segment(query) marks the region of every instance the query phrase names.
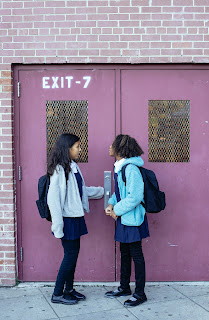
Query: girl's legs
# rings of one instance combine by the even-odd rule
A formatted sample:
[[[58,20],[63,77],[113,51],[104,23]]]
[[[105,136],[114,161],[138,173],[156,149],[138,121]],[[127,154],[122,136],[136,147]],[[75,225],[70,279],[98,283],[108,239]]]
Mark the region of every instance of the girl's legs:
[[[122,289],[130,289],[130,285],[131,269],[131,257],[129,243],[120,243],[121,261],[121,268],[120,281],[120,285]]]
[[[59,296],[63,295],[63,292],[65,283],[68,290],[69,290],[73,289],[73,285],[74,275],[76,264],[80,248],[80,237],[79,239],[73,240],[67,240],[61,239],[62,241],[62,245],[64,249],[64,257],[59,270],[58,274],[54,291],[54,296]]]
[[[144,295],[145,279],[145,262],[143,254],[142,249],[141,241],[137,241],[129,244],[131,257],[133,258],[134,263],[135,267],[135,271],[136,287],[135,292],[138,296],[142,296]]]
[[[76,258],[76,261],[74,265],[70,274],[70,275],[69,279],[66,280],[65,289],[65,290],[70,291],[73,289],[74,276],[77,260]]]

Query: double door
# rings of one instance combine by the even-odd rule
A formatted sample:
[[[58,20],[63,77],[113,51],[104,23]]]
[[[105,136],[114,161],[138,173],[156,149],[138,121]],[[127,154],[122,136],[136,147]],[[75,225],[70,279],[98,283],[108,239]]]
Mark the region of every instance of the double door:
[[[147,68],[143,67],[99,66],[19,66],[14,69],[15,107],[15,133],[18,243],[18,261],[19,279],[25,281],[51,281],[55,280],[63,253],[60,240],[54,238],[50,231],[51,224],[39,217],[35,202],[38,196],[37,189],[38,178],[45,173],[47,160],[56,138],[60,133],[70,131],[80,136],[82,151],[79,165],[88,186],[104,186],[104,172],[113,170],[114,159],[109,157],[108,150],[117,133],[129,134],[137,139],[144,152],[145,166],[155,171],[162,190],[166,192],[167,206],[163,213],[148,216],[149,226],[151,237],[143,241],[148,280],[156,281],[189,280],[208,280],[207,265],[209,258],[206,244],[208,237],[207,227],[209,223],[207,190],[209,190],[209,179],[207,165],[209,153],[206,141],[208,134],[208,92],[209,70],[163,67]],[[120,264],[120,256],[118,246],[114,241],[115,222],[104,214],[104,199],[90,201],[90,214],[85,215],[89,235],[81,237],[81,248],[76,271],[76,281],[112,281],[119,280]],[[187,141],[186,158],[180,159],[175,154],[170,157],[169,152],[177,142],[171,143],[158,159],[152,157],[155,151],[156,140],[160,144],[168,137],[162,134],[158,137],[154,127],[161,126],[168,114],[160,115],[150,113],[157,108],[162,111],[163,107],[159,108],[159,102],[165,101],[165,110],[170,102],[187,101],[190,107],[187,116]],[[179,108],[178,117],[185,119]],[[173,134],[179,135],[179,127]],[[163,158],[165,152],[169,155]],[[149,133],[153,129],[153,134]]]

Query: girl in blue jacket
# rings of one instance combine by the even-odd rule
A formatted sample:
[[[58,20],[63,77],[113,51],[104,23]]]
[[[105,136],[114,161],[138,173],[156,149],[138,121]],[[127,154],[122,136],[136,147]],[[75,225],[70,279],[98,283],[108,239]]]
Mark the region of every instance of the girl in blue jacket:
[[[144,208],[141,203],[143,201],[144,189],[144,183],[140,171],[138,167],[143,166],[144,163],[141,157],[143,152],[135,139],[127,135],[120,134],[115,139],[112,145],[110,146],[109,155],[116,158],[114,173],[115,191],[109,200],[109,204],[105,211],[106,214],[117,220],[117,224],[115,234],[115,241],[120,241],[121,263],[120,286],[116,290],[107,292],[105,295],[108,297],[115,297],[131,295],[130,285],[131,269],[131,260],[133,259],[135,267],[135,273],[136,287],[133,296],[123,303],[127,307],[139,305],[147,300],[147,298],[144,292],[145,282],[145,263],[142,248],[142,239],[149,236],[148,224]],[[122,178],[122,167],[128,164],[125,170],[126,182],[126,186]]]

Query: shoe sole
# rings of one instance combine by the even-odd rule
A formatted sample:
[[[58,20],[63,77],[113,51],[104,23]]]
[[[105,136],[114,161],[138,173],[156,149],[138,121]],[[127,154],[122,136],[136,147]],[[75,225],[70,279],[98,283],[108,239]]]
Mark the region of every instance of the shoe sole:
[[[145,301],[143,301],[135,305],[125,305],[125,304],[123,305],[127,308],[130,308],[135,307],[142,304],[143,303],[147,301],[146,299]]]
[[[105,295],[106,298],[110,298],[114,299],[117,298],[131,295],[133,293],[129,293],[125,294],[116,296],[109,296]]]
[[[79,301],[87,300],[86,299],[86,297],[83,297],[79,298],[74,296],[69,293],[65,293],[64,291],[64,295],[69,295],[74,298],[78,300]]]
[[[60,304],[71,305],[79,303],[77,302],[79,301],[75,302],[71,302],[67,303],[68,302],[54,301],[50,301],[53,303]]]
[[[86,300],[86,296],[85,298],[81,298],[73,297],[74,298],[78,300],[78,301],[82,301]]]

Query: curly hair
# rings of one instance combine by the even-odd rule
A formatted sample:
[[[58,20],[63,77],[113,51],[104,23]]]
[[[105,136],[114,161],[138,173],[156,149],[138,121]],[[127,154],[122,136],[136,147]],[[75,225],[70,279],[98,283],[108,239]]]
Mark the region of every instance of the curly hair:
[[[67,133],[63,133],[65,134],[60,135],[52,151],[48,161],[47,170],[47,175],[49,176],[53,175],[53,173],[55,169],[58,164],[62,166],[65,170],[65,174],[67,174],[71,171],[70,167],[71,159],[69,153],[69,148],[71,148],[77,141],[81,141],[79,137],[73,134]]]
[[[143,151],[136,140],[128,135],[125,135],[121,134],[117,136],[116,137],[112,144],[112,147],[116,155],[118,155],[123,158],[129,158],[137,156],[141,156],[144,152]]]

